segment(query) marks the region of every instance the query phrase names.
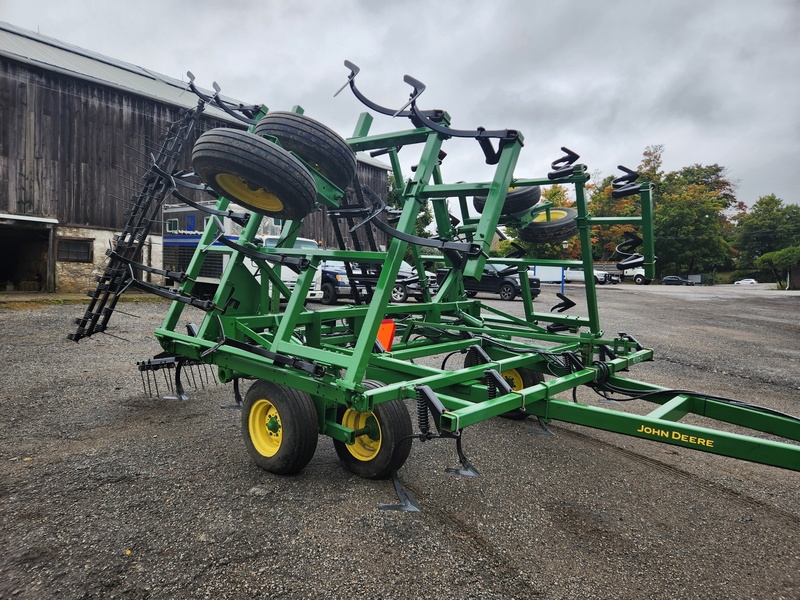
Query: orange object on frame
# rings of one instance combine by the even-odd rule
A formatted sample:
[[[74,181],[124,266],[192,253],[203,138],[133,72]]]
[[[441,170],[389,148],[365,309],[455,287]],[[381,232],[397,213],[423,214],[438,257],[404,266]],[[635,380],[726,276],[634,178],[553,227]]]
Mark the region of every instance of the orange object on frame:
[[[382,319],[377,335],[377,340],[387,352],[391,350],[396,329],[396,325],[393,319]]]

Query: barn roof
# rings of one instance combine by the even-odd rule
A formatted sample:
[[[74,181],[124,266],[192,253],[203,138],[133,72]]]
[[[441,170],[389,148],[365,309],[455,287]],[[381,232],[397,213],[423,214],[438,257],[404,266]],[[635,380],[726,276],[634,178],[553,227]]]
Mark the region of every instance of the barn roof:
[[[176,106],[189,108],[197,105],[197,98],[188,88],[188,83],[139,66],[109,57],[0,21],[0,55],[33,66],[109,86],[131,93]],[[362,153],[358,153],[357,158],[361,162],[382,170],[391,170],[391,167]],[[207,105],[205,110],[221,120],[234,121],[226,113]],[[255,104],[243,102],[223,96],[225,100],[238,104]],[[204,93],[214,94],[201,88]]]
[[[136,65],[112,58],[0,21],[0,55],[11,59],[47,70],[94,82],[179,107],[195,107],[198,99],[188,88],[188,82],[175,79]],[[215,117],[232,120],[223,112],[207,106],[206,111],[213,110]],[[239,104],[240,100],[224,99]]]

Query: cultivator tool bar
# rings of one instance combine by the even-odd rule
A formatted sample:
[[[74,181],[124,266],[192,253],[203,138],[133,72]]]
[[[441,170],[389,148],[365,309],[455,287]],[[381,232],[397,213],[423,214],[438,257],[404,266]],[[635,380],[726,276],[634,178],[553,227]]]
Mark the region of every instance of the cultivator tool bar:
[[[544,177],[524,178],[515,174],[524,139],[518,130],[453,130],[446,110],[422,110],[416,105],[426,86],[410,76],[404,79],[413,88],[408,102],[396,111],[371,102],[356,86],[357,66],[346,61],[350,74],[345,85],[375,114],[411,120],[412,129],[370,135],[373,117],[365,112],[347,141],[297,108],[292,112],[248,111],[241,119],[249,130],[218,128],[203,133],[193,147],[192,170],[218,198],[192,259],[174,291],[150,290],[174,299],[156,336],[166,354],[138,365],[148,381],[166,369],[215,365],[220,383],[233,382],[247,451],[260,467],[277,474],[297,473],[312,459],[319,435],[331,437],[342,465],[360,477],[392,478],[401,503],[387,508],[418,510],[415,499],[401,486],[397,473],[409,455],[413,440],[454,439],[460,466],[450,473],[477,476],[461,445],[467,427],[498,415],[511,419],[536,418],[545,432],[551,419],[800,471],[800,419],[745,403],[684,390],[671,390],[627,378],[629,370],[654,356],[630,334],[605,335],[601,327],[594,279],[585,280],[586,314],[572,314],[577,304],[562,293],[550,311],[537,309],[529,284],[518,287],[524,318],[473,299],[464,288],[467,278],[482,279],[487,264],[504,264],[524,281],[534,266],[579,267],[592,273],[592,226],[625,225],[634,230],[620,245],[620,253],[654,277],[651,185],[636,183],[636,173],[626,168],[614,185],[614,197],[636,197],[635,216],[598,218],[590,214],[585,186],[589,177],[577,154],[565,147]],[[559,243],[577,235],[580,260],[553,260],[521,255],[519,249],[506,258],[489,258],[489,249],[498,227],[513,226],[524,241]],[[356,304],[310,310],[305,301],[315,273],[325,259],[343,261],[354,289]],[[451,138],[473,138],[494,175],[489,181],[443,183],[444,143]],[[356,175],[356,151],[386,156],[399,189],[400,210],[387,211],[379,190],[372,189]],[[303,220],[323,205],[328,211],[339,248],[306,250],[293,247]],[[419,303],[393,303],[392,291],[407,249],[412,257],[422,291]],[[212,297],[201,304],[191,293],[205,260],[221,251],[228,260]],[[575,401],[579,386],[595,391],[602,401],[632,399],[648,402],[654,407],[645,415],[624,411],[624,402],[596,406]],[[574,206],[561,208],[541,199],[541,187],[552,183],[573,189]],[[174,164],[152,169],[155,187],[178,198]],[[283,232],[275,248],[262,246],[257,235],[264,219],[280,220]],[[436,236],[421,239],[413,228],[424,204],[432,207]],[[185,334],[177,330],[185,308],[191,305],[203,309],[203,322]],[[424,266],[435,262],[446,274],[434,296]],[[118,249],[114,261],[126,267],[112,278],[130,279],[134,258]],[[398,152],[419,151],[412,174],[404,175]],[[242,227],[237,238],[229,237],[225,223],[234,220]],[[288,267],[298,274],[291,290],[281,274]],[[242,399],[237,390],[241,378],[255,380]],[[416,432],[405,404],[416,399]],[[378,230],[389,238],[385,249],[375,242]],[[732,424],[749,432],[733,433],[716,423]],[[88,335],[93,329],[83,324],[79,334]],[[456,356],[462,364],[446,366]],[[572,392],[572,401],[558,398]]]

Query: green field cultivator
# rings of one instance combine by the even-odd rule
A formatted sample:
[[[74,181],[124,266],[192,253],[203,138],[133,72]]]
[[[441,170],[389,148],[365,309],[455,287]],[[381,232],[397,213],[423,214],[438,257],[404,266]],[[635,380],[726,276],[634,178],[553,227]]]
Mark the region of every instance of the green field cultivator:
[[[614,183],[614,197],[636,196],[639,216],[597,218],[588,213],[585,185],[589,175],[576,154],[565,148],[544,177],[526,179],[515,174],[524,139],[518,130],[453,130],[447,112],[417,107],[425,85],[407,75],[411,99],[400,110],[381,107],[364,96],[355,84],[358,67],[346,61],[350,74],[346,86],[368,107],[348,140],[296,110],[270,113],[265,107],[233,106],[201,92],[198,107],[183,118],[190,124],[208,104],[218,106],[247,125],[249,129],[215,128],[200,135],[192,150],[192,171],[179,171],[169,151],[156,155],[128,230],[122,233],[73,340],[104,330],[118,295],[133,286],[173,300],[162,326],[154,332],[165,353],[138,364],[144,374],[175,368],[178,397],[185,397],[179,374],[188,366],[214,366],[220,383],[233,382],[247,450],[260,467],[275,474],[296,474],[311,461],[320,435],[330,436],[343,466],[364,478],[392,478],[401,501],[392,508],[416,510],[416,503],[398,482],[397,473],[409,455],[413,440],[453,439],[461,464],[453,473],[477,475],[461,448],[466,427],[497,416],[519,419],[533,417],[545,431],[550,420],[556,420],[800,471],[800,419],[754,405],[690,391],[667,389],[626,377],[633,365],[653,359],[653,353],[626,332],[607,337],[601,328],[594,279],[585,279],[586,315],[570,314],[575,304],[563,294],[553,310],[537,311],[528,285],[520,286],[525,318],[517,318],[468,296],[463,278],[481,278],[487,259],[516,267],[524,281],[532,265],[592,269],[591,227],[625,224],[637,229],[619,246],[625,268],[643,266],[649,279],[654,277],[651,185],[636,183],[637,174],[627,169]],[[185,273],[158,272],[178,282],[175,288],[160,287],[137,278],[136,248],[156,219],[154,209],[168,194],[194,204],[184,194],[185,189],[204,190],[218,198],[214,207],[204,207],[209,223]],[[343,261],[354,281],[373,275],[355,303],[328,308],[306,308],[306,296],[316,270],[325,259]],[[526,242],[559,242],[578,235],[581,260],[544,260],[516,255],[492,260],[487,255],[496,230],[506,224],[515,227]],[[443,183],[444,143],[453,138],[471,138],[494,174],[490,181]],[[400,189],[400,210],[388,209],[378,192],[361,183],[356,173],[356,151],[386,156]],[[342,249],[298,250],[292,248],[305,216],[326,206]],[[422,303],[393,304],[390,295],[405,253],[410,248],[420,280]],[[645,415],[563,399],[580,386],[587,386],[606,398],[642,399],[654,405]],[[216,251],[229,257],[213,297],[202,299],[192,292],[204,260]],[[541,200],[540,185],[570,186],[575,208],[557,207]],[[256,238],[263,218],[281,219],[283,236],[276,248],[262,247]],[[409,121],[412,127],[391,134],[369,134],[374,114]],[[435,237],[415,237],[414,224],[426,203],[433,209]],[[424,266],[433,263],[449,270],[434,296]],[[202,310],[202,322],[181,332],[179,324],[187,306]],[[398,155],[418,151],[412,173],[403,173]],[[717,420],[753,433],[733,433],[704,425]],[[234,240],[224,233],[226,219],[240,224],[242,233]],[[299,274],[291,291],[281,277],[282,268]],[[416,426],[412,425],[406,401],[416,401]],[[375,243],[377,229],[389,238],[384,250]],[[241,379],[254,380],[242,399],[238,384]]]

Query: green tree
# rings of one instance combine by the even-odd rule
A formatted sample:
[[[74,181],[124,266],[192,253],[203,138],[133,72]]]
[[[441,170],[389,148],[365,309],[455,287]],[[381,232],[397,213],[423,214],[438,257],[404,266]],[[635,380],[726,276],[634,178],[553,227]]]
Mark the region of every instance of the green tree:
[[[727,178],[727,169],[717,164],[705,166],[697,163],[674,172],[667,173],[664,177],[661,184],[664,193],[673,193],[676,189],[690,185],[699,185],[711,192],[717,193],[719,198],[724,201],[726,210],[736,204],[736,184]]]
[[[659,272],[663,274],[689,274],[713,270],[730,255],[731,249],[724,236],[724,224],[726,219],[723,213],[725,202],[718,192],[709,191],[704,185],[691,184],[685,187],[679,187],[673,192],[663,194],[661,203],[654,215],[654,227],[656,238],[656,253],[658,257]]]
[[[726,212],[737,204],[735,183],[728,178],[726,168],[717,164],[707,166],[696,164],[671,172],[663,172],[663,145],[653,145],[646,148],[639,168],[640,182],[655,183],[654,202],[654,227],[658,271],[662,274],[711,271],[726,264],[730,265],[734,254],[731,245],[731,222]]]
[[[639,181],[653,184],[660,185],[664,178],[663,165],[663,158],[664,146],[660,144],[658,145],[647,146],[643,153],[643,158],[637,170],[640,175]]]
[[[782,287],[788,278],[788,289],[800,289],[800,246],[792,246],[776,251],[767,253],[759,257],[755,262],[756,268],[772,271],[779,287]]]
[[[734,240],[735,246],[739,252],[739,268],[743,270],[754,268],[758,268],[755,263],[760,256],[795,245],[800,245],[800,206],[794,205],[784,205],[782,200],[774,195],[761,196],[750,211],[736,216],[737,224]]]

